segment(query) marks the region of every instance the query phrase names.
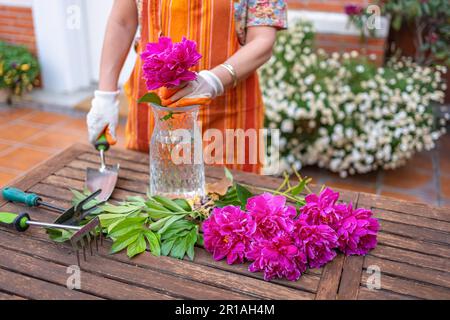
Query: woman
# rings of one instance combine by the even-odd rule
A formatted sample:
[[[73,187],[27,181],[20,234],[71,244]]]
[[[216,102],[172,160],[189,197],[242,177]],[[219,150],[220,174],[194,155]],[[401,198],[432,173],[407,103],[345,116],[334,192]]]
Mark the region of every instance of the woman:
[[[286,27],[286,1],[277,0],[115,0],[106,31],[101,62],[99,87],[92,102],[92,107],[87,118],[90,141],[94,142],[107,126],[114,141],[118,118],[118,77],[139,25],[140,37],[136,47],[139,54],[148,42],[158,42],[159,36],[167,36],[178,42],[184,37],[197,42],[197,48],[203,57],[195,71],[199,71],[198,78],[172,96],[164,96],[166,103],[173,106],[189,104],[190,100],[200,97],[207,97],[212,102],[201,109],[199,117],[203,130],[215,128],[224,133],[226,129],[263,129],[264,111],[256,70],[270,58],[276,37],[276,31]],[[142,61],[138,58],[131,76],[124,88],[129,101],[129,115],[126,129],[127,147],[134,150],[147,151],[153,125],[152,112],[146,104],[138,104],[137,100],[147,92],[141,69]],[[251,172],[259,172],[261,164],[250,162],[247,154],[245,164],[234,164],[229,167]]]

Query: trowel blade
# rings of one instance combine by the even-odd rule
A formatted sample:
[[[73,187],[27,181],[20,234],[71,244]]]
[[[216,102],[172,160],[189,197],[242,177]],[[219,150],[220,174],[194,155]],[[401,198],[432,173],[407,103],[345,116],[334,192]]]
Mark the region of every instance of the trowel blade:
[[[99,189],[103,190],[97,197],[98,200],[103,201],[107,201],[112,194],[115,188],[117,181],[118,177],[119,165],[111,166],[113,167],[108,166],[103,170],[96,169],[92,168],[87,168],[86,177],[86,187],[90,192],[94,192]]]

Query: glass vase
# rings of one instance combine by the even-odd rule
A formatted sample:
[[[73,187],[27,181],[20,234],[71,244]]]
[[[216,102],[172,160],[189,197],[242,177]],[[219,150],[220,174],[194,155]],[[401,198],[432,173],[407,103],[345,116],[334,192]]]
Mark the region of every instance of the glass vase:
[[[197,120],[199,110],[199,106],[194,106],[171,108],[164,107],[150,103],[154,116],[154,127],[150,143],[150,195],[159,195],[171,198],[181,198],[190,199],[205,196],[205,180],[202,139],[201,132]]]

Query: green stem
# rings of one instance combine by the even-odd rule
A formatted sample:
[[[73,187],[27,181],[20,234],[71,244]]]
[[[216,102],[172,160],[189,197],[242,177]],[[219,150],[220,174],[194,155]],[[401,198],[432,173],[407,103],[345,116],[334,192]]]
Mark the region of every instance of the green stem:
[[[300,199],[285,193],[275,190],[267,188],[262,187],[258,187],[241,183],[241,185],[247,188],[251,188],[256,189],[263,191],[264,191],[279,195],[283,195],[284,196],[290,200],[296,202],[300,202],[304,200],[302,199]]]

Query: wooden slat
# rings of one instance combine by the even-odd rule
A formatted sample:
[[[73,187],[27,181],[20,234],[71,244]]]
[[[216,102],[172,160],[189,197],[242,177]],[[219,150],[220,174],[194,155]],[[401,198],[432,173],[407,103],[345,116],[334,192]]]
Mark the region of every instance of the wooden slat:
[[[359,289],[364,257],[360,256],[346,256],[344,262],[341,280],[339,287],[338,294],[338,300],[350,300],[357,299]]]
[[[369,253],[370,255],[385,259],[402,262],[406,262],[410,264],[426,268],[447,272],[450,270],[450,261],[449,259],[432,256],[421,253],[416,252],[387,246],[379,244],[376,248]]]
[[[383,290],[373,289],[368,289],[364,287],[360,287],[359,292],[358,299],[363,300],[414,300],[419,298],[399,294]]]
[[[321,299],[332,300],[336,299],[340,280],[343,265],[344,261],[344,255],[340,254],[335,257],[335,259],[330,262],[324,267],[323,274],[321,279],[316,297],[316,299]]]
[[[129,170],[125,167],[121,167],[119,171],[119,178],[124,179],[135,181],[149,181],[149,178],[148,171],[144,173],[142,172],[138,172],[130,170]],[[81,180],[84,180],[86,168],[92,166],[94,167],[91,162],[75,159],[68,163],[65,167],[66,168],[77,170],[83,175],[83,179]]]
[[[139,163],[135,161],[121,160],[120,161],[120,166],[124,168],[138,172],[147,172],[148,174],[149,168],[148,161],[145,163]],[[92,167],[99,167],[100,163],[100,158],[98,154],[86,153],[81,153],[77,158],[77,159],[91,162],[96,165]],[[110,157],[108,157],[107,162],[108,165],[115,164],[117,159]],[[148,158],[147,154],[140,157],[144,158]]]
[[[431,255],[434,255],[445,258],[450,258],[450,246],[434,243],[427,242],[416,239],[408,238],[405,237],[383,232],[379,232],[377,238],[379,243],[395,247],[402,248],[423,253]]]
[[[385,220],[381,220],[380,223],[381,230],[393,234],[402,236],[406,238],[416,239],[416,240],[432,242],[437,243],[441,243],[446,245],[450,245],[450,238],[449,234],[441,231],[409,225],[390,222]]]
[[[0,291],[0,300],[25,300],[25,298],[15,295]]]
[[[124,263],[116,259],[112,259],[107,247],[99,247],[100,251],[94,256],[89,256],[88,262],[82,262],[82,271],[100,275],[108,279],[110,279],[134,286],[141,287],[147,290],[154,291],[156,296],[159,293],[162,298],[170,296],[173,298],[196,299],[248,299],[251,297],[209,285],[196,281],[192,281],[178,276],[165,273],[164,269],[155,271],[149,268],[137,266],[133,261],[129,261],[125,254],[121,253],[113,257],[117,257],[121,256]],[[74,264],[76,260],[70,247],[63,245],[56,245],[49,240],[44,238],[47,236],[41,232],[30,230],[29,234],[16,234],[8,232],[0,232],[0,241],[13,249],[26,255],[29,251],[41,259],[47,260],[67,266]],[[121,295],[113,290],[111,294],[116,294],[119,299]],[[186,268],[186,272],[189,272],[189,268]]]
[[[263,298],[274,299],[310,299],[314,298],[314,294],[277,285],[253,278],[254,275],[246,277],[230,272],[204,266],[185,261],[180,261],[172,258],[164,257],[154,257],[150,254],[145,254],[129,262],[127,255],[118,255],[108,256],[109,259],[119,259],[118,261],[135,265],[141,260],[146,262],[138,265],[144,268],[150,268],[156,271],[160,270],[165,272],[169,272],[174,275],[202,283],[208,283],[212,285],[219,285],[230,290],[242,290],[243,293]],[[45,211],[41,209],[32,209],[32,217],[39,217],[45,221],[52,221],[58,214]],[[29,235],[40,237],[47,241],[47,235],[40,229],[31,229],[27,231]],[[12,204],[7,204],[1,210],[9,210]]]
[[[245,264],[228,265],[224,260],[220,261],[215,261],[209,253],[205,250],[196,250],[195,262],[203,265],[210,266],[224,270],[248,276],[252,276],[259,279],[263,279],[262,273],[249,273],[248,268],[249,263]],[[301,290],[305,290],[309,292],[316,293],[317,291],[320,279],[320,274],[315,274],[308,270],[307,273],[303,274],[299,280],[294,282],[286,280],[274,280],[271,282],[275,283]]]
[[[67,266],[40,259],[29,255],[9,250],[0,244],[0,267],[24,274],[65,287],[68,276],[67,270]],[[144,299],[168,299],[172,297],[163,294],[130,285],[86,272],[80,271],[80,283],[81,291],[99,297],[110,299],[131,299],[135,300]]]
[[[381,280],[381,288],[396,293],[424,299],[442,299],[446,300],[450,299],[450,289],[432,285],[421,283],[420,282],[393,277],[383,274],[382,273]],[[370,275],[363,273],[362,275],[361,284],[365,285],[367,279]]]
[[[445,287],[450,289],[450,276],[448,271],[446,272],[410,265],[407,261],[403,262],[398,262],[379,258],[371,256],[367,256],[364,260],[364,268],[374,265],[379,267],[382,274],[387,274],[392,276],[396,276],[419,281],[440,286]]]
[[[385,209],[380,209],[376,208],[372,210],[375,217],[384,220],[401,224],[405,224],[419,227],[442,231],[450,234],[450,223],[445,221],[407,214],[393,211],[389,211]]]
[[[100,299],[95,296],[72,290],[47,282],[14,272],[13,272],[0,268],[0,278],[1,288],[16,295],[25,297],[31,299],[38,299],[55,300],[53,299],[64,300],[72,299],[81,300],[85,300]]]
[[[277,284],[256,279],[252,277],[239,275],[232,272],[225,272],[221,270],[190,262],[177,260],[169,257],[155,257],[150,254],[142,254],[133,259],[132,263],[148,268],[155,268],[176,274],[182,277],[194,279],[201,283],[206,283],[218,286],[227,290],[233,290],[265,299],[290,299],[294,300],[303,299],[313,299],[314,295],[310,293],[285,287]],[[123,255],[115,255],[111,258],[124,262],[128,262],[128,258]]]
[[[440,220],[450,222],[450,213],[448,208],[440,207],[432,207],[428,205],[421,203],[417,203],[390,198],[377,196],[378,195],[364,193],[360,193],[359,203],[363,207],[369,207],[392,211],[396,212],[405,213],[412,215]]]

